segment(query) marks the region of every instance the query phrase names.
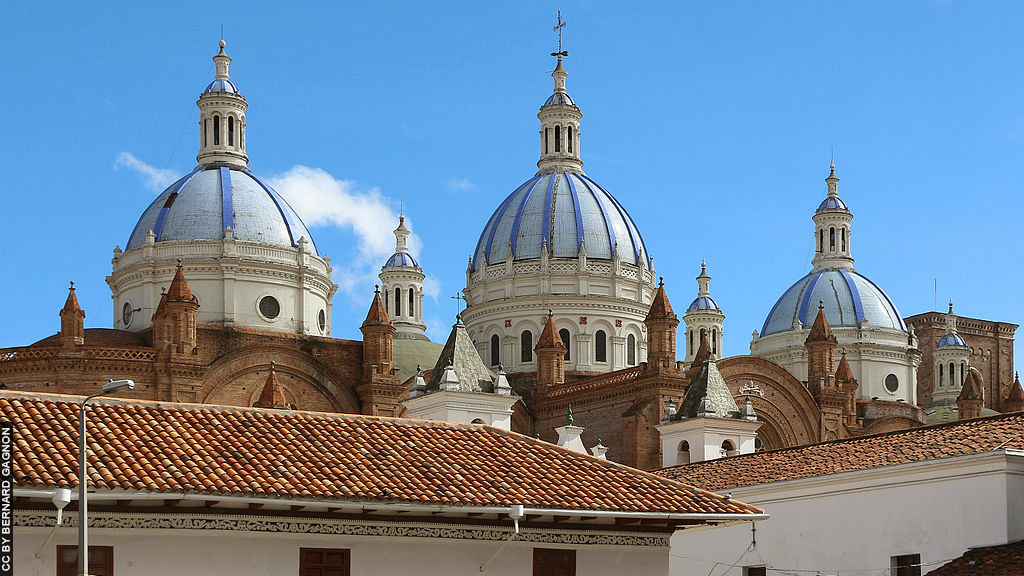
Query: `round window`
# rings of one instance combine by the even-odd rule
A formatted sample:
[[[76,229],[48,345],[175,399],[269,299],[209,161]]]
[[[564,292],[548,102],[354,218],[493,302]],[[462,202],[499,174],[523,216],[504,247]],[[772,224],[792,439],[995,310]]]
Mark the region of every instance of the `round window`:
[[[259,311],[265,318],[273,320],[280,314],[280,305],[277,299],[272,296],[265,296],[259,300]]]
[[[324,333],[326,328],[326,315],[325,310],[321,309],[318,314],[318,322],[321,333]]]
[[[130,302],[125,302],[122,309],[122,322],[125,327],[129,327],[132,321],[134,312]]]
[[[894,393],[898,390],[899,386],[899,382],[898,377],[894,374],[889,374],[885,380],[885,387],[890,393]]]

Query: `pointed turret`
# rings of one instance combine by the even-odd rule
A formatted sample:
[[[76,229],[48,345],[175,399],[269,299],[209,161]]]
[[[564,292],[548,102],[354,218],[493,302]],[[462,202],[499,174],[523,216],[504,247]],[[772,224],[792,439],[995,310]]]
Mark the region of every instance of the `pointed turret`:
[[[837,372],[834,355],[838,343],[824,311],[823,301],[819,301],[819,310],[805,341],[808,363],[808,388],[818,405],[821,415],[820,440],[831,440],[838,439],[842,433],[841,422],[849,424],[854,412],[851,395],[837,382]],[[844,369],[852,378],[852,371],[848,363]]]
[[[819,301],[819,309],[808,336],[806,342],[821,341],[836,342],[836,338],[827,318],[823,308],[823,301]]]
[[[63,346],[67,347],[71,347],[84,344],[84,324],[85,312],[81,307],[77,298],[73,280],[70,284],[69,292],[65,303],[59,314],[61,321],[61,341]]]
[[[200,112],[199,126],[200,130],[200,149],[197,155],[197,160],[200,166],[231,166],[245,168],[248,161],[245,147],[246,125],[245,114],[248,103],[230,80],[229,67],[232,59],[225,52],[226,43],[221,39],[219,53],[213,57],[216,67],[216,76],[200,96],[197,102]]]
[[[253,406],[259,408],[287,409],[289,406],[285,399],[283,391],[279,383],[276,373],[276,363],[272,360],[269,374],[259,397]]]
[[[366,317],[361,327],[391,326],[391,322],[387,311],[382,300],[379,285],[375,287],[375,293]]]
[[[564,383],[564,368],[566,348],[555,326],[552,313],[550,310],[535,349],[537,360],[537,373],[538,387],[542,389]]]
[[[152,318],[154,347],[163,350],[170,349],[173,353],[184,354],[191,354],[196,346],[197,338],[197,321],[200,304],[189,287],[185,276],[181,258],[179,260],[169,288],[163,293]]]
[[[657,369],[676,369],[676,330],[679,324],[679,319],[673,311],[664,287],[663,278],[659,278],[659,283],[645,322],[648,332],[648,366]]]
[[[389,318],[380,294],[379,287],[375,287],[375,292],[365,320],[360,329],[363,335],[363,382],[357,386],[357,391],[363,403],[363,414],[390,416],[397,416],[398,404],[405,391],[397,377],[398,370],[393,367],[393,340],[395,329]]]
[[[960,420],[976,418],[980,417],[984,398],[983,397],[984,384],[983,379],[979,371],[975,367],[970,367],[964,382],[963,387],[956,401]]]
[[[1024,388],[1022,388],[1019,377],[1019,373],[1015,373],[1015,377],[1013,382],[1011,385],[1010,390],[1004,403],[1004,410],[1007,412],[1016,412],[1024,410]]]

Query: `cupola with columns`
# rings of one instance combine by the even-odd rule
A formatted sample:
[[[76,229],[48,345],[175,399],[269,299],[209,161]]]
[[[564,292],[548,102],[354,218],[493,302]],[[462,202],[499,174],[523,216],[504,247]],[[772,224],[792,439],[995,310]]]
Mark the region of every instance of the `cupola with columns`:
[[[423,318],[423,283],[425,276],[419,264],[409,251],[408,242],[411,232],[406,226],[404,212],[399,217],[399,225],[393,232],[396,238],[396,251],[385,263],[379,274],[386,309],[396,330],[395,339],[429,340],[425,333],[426,328]]]
[[[814,270],[831,269],[852,269],[854,261],[851,248],[851,223],[853,215],[838,195],[838,184],[840,180],[835,174],[835,166],[833,161],[830,165],[830,174],[825,180],[827,184],[827,196],[818,207],[812,219],[815,225],[815,242],[816,250],[812,263]]]
[[[216,67],[215,80],[208,85],[197,101],[200,112],[199,124],[200,128],[200,148],[196,158],[200,166],[215,165],[237,166],[243,168],[247,166],[248,158],[245,148],[245,114],[247,107],[246,100],[230,80],[229,68],[231,59],[225,52],[226,41],[221,40],[219,53],[213,57]]]
[[[935,349],[932,353],[934,378],[932,396],[932,406],[939,406],[951,405],[955,403],[965,383],[969,368],[969,362],[970,350],[966,342],[957,332],[956,324],[957,318],[953,311],[953,303],[950,299],[948,311],[945,317],[945,333],[938,341]]]
[[[538,112],[538,118],[541,122],[540,137],[541,153],[537,165],[540,173],[559,172],[582,172],[583,162],[580,155],[580,121],[583,114],[566,91],[566,79],[568,74],[563,65],[563,58],[569,54],[561,48],[561,28],[559,28],[559,50],[551,54],[557,58],[557,64],[551,75],[554,79],[554,91]]]
[[[684,361],[688,363],[693,361],[702,338],[706,335],[709,339],[710,351],[717,356],[722,355],[724,314],[710,295],[710,283],[711,277],[706,272],[706,261],[702,259],[701,266],[701,272],[696,278],[698,285],[698,295],[689,306],[683,317],[686,328],[685,354]]]

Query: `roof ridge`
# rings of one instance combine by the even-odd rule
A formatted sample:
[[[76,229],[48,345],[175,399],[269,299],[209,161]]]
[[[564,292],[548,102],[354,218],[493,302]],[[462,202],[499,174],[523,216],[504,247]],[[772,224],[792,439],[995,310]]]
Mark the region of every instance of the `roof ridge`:
[[[1019,411],[992,415],[969,419],[946,422],[921,426],[913,428],[893,431],[880,432],[872,434],[818,442],[788,447],[737,455],[727,457],[731,461],[743,458],[757,457],[766,454],[774,454],[805,449],[823,445],[837,445],[855,441],[859,441],[881,437],[899,435],[909,435],[916,432],[963,425],[991,420],[1018,418],[1024,418],[1024,411]],[[677,465],[663,468],[659,470],[668,470],[677,469],[721,461],[721,459],[716,459]]]

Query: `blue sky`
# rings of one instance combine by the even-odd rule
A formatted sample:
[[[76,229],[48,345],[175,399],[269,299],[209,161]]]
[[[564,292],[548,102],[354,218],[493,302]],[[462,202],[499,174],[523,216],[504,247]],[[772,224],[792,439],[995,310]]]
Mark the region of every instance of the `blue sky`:
[[[136,220],[163,183],[195,166],[197,95],[215,74],[212,60],[223,23],[234,80],[251,104],[247,115],[250,167],[269,179],[303,178],[325,194],[333,210],[304,215],[322,252],[331,255],[342,290],[335,297],[333,334],[354,339],[369,302],[375,271],[390,251],[392,220],[402,203],[419,242],[418,256],[431,280],[425,313],[434,338],[443,337],[456,309],[450,297],[464,286],[466,262],[488,217],[504,197],[537,170],[537,108],[551,92],[556,8],[564,15],[569,92],[583,111],[581,146],[586,171],[630,210],[679,313],[694,296],[701,257],[708,259],[713,295],[726,313],[725,354],[747,353],[749,340],[781,293],[810,269],[813,210],[823,197],[830,154],[834,150],[841,195],[855,214],[852,243],[857,269],[886,290],[904,316],[932,309],[952,297],[962,315],[1018,323],[1024,319],[1019,228],[1023,205],[1016,177],[1024,147],[1024,55],[1019,36],[1024,4],[1008,2],[728,2],[307,3],[297,7],[255,2],[183,3],[155,7],[142,3],[11,5],[0,24],[1,108],[5,115],[0,155],[6,188],[0,196],[4,320],[0,346],[23,345],[57,332],[68,280],[75,280],[89,327],[111,327],[111,298],[105,282],[114,245],[124,246]]]

